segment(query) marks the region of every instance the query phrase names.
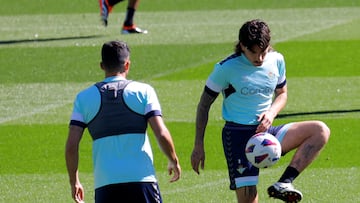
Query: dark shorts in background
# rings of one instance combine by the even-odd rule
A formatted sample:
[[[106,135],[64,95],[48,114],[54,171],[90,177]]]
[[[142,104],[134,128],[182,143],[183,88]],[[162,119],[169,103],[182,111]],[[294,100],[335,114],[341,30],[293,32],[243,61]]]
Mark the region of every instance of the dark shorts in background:
[[[139,182],[133,182],[131,183],[123,183],[107,185],[99,188],[95,189],[95,203],[162,203],[162,200],[159,188],[157,183]]]

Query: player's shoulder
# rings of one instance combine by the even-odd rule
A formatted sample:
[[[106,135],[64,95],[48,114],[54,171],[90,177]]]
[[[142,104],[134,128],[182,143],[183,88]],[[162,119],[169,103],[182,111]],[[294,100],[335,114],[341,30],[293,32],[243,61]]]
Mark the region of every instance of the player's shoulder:
[[[153,87],[149,84],[144,82],[136,81],[131,81],[125,88],[124,90],[126,95],[128,93],[132,95],[144,95],[153,94],[155,91]]]
[[[275,50],[272,50],[268,52],[268,55],[272,58],[276,59],[277,60],[284,60],[284,58],[283,54],[282,54],[279,52]]]
[[[230,55],[218,62],[217,65],[222,66],[228,64],[232,62],[238,58],[239,56],[238,54],[234,53]]]
[[[77,97],[85,97],[90,96],[94,94],[98,93],[97,89],[95,85],[92,85],[80,91],[77,95]]]
[[[153,89],[153,87],[149,84],[144,82],[136,81],[130,81],[126,88],[127,89],[132,89],[136,90],[136,89],[140,90],[147,89]]]

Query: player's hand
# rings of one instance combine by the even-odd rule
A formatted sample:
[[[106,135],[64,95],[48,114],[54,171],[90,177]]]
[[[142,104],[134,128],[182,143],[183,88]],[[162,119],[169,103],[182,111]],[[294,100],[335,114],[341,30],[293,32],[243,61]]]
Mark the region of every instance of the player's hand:
[[[195,147],[193,150],[191,157],[191,164],[194,171],[198,174],[200,174],[199,167],[200,166],[202,170],[204,170],[205,156],[205,152],[203,147]]]
[[[169,161],[168,166],[168,171],[169,175],[173,175],[173,176],[170,180],[170,182],[174,182],[180,179],[181,175],[181,169],[180,165],[178,161],[176,162]]]
[[[272,124],[275,117],[275,116],[272,112],[268,111],[266,111],[258,116],[258,120],[260,123],[257,128],[256,131],[256,133],[264,132],[268,130]]]
[[[72,189],[72,197],[76,203],[84,203],[84,191],[83,187],[79,181],[78,183],[77,183],[71,187]]]

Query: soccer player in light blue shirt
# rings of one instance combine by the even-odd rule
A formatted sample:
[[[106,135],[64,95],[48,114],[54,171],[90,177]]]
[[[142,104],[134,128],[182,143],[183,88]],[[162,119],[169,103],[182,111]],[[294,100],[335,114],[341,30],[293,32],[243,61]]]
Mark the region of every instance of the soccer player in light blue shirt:
[[[216,92],[220,92],[225,89],[223,93],[225,98],[223,103],[222,110],[224,120],[249,125],[255,125],[259,123],[258,119],[258,115],[269,109],[274,92],[276,88],[286,83],[285,76],[285,66],[283,56],[275,51],[271,51],[265,56],[262,68],[255,68],[249,60],[243,55],[238,56],[235,54],[215,65],[214,71],[210,76],[206,83],[206,86]],[[236,89],[240,93],[238,94],[227,93],[232,89]],[[267,80],[263,81],[265,77]]]
[[[245,153],[245,146],[250,137],[257,133],[267,132],[273,135],[280,141],[283,155],[292,150],[298,148],[291,161],[279,180],[268,188],[268,194],[272,197],[288,202],[299,202],[303,197],[302,193],[294,188],[292,183],[295,179],[316,157],[329,139],[330,131],[326,124],[320,121],[308,121],[296,122],[275,126],[271,125],[275,118],[284,107],[287,100],[287,89],[285,64],[283,55],[273,50],[270,44],[270,29],[264,21],[257,19],[244,22],[239,32],[239,40],[235,47],[235,52],[215,65],[214,69],[208,78],[197,108],[196,121],[196,131],[194,147],[191,157],[192,169],[199,174],[199,168],[204,169],[205,161],[204,141],[205,131],[208,120],[208,114],[212,104],[220,93],[223,95],[222,116],[225,121],[222,133],[222,139],[224,152],[227,162],[231,190],[235,190],[238,203],[258,203],[257,183],[258,184],[259,169],[253,166],[247,159]]]
[[[130,51],[126,43],[121,41],[111,41],[104,44],[102,48],[102,58],[101,67],[105,73],[105,79],[80,92],[75,99],[73,111],[71,118],[66,146],[66,161],[72,193],[72,198],[77,202],[84,202],[84,191],[78,175],[79,144],[85,128],[87,128],[93,140],[92,152],[94,169],[95,203],[114,202],[139,202],[154,203],[162,202],[153,164],[153,155],[146,129],[149,123],[163,152],[168,159],[168,172],[173,175],[170,181],[174,182],[180,178],[181,170],[179,162],[171,136],[162,119],[160,104],[154,89],[150,85],[126,79],[130,66]]]

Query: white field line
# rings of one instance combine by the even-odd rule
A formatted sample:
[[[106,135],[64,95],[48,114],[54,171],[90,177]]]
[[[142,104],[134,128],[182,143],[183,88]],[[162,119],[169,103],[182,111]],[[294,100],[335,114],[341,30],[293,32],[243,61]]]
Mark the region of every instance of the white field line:
[[[180,22],[170,23],[153,23],[149,26],[154,27],[166,28],[177,29],[183,29],[186,27],[190,28],[199,27],[222,27],[226,25],[232,26],[237,23],[235,22],[228,21],[210,22],[193,21],[186,23],[186,25]],[[96,25],[87,24],[79,25],[71,25],[71,26],[64,24],[65,25],[58,24],[60,25],[38,26],[36,27],[36,31],[56,31],[58,30],[63,32],[67,30],[73,31],[74,28],[81,29],[97,29],[100,31],[102,31],[100,26]],[[21,32],[29,30],[34,30],[33,25],[25,25],[21,27],[5,26],[1,27],[1,31],[6,32]],[[297,19],[298,20],[281,20],[281,23],[287,24],[287,26],[291,24],[298,23],[305,23],[309,24],[315,22],[310,19],[301,20]],[[322,22],[326,21],[326,23],[330,23],[330,25],[335,22],[335,23],[339,22],[350,21],[354,19],[346,18],[348,19],[342,19],[326,20],[328,19],[321,20]],[[267,20],[268,23],[279,21],[277,20]],[[238,29],[237,27],[234,28]]]
[[[323,23],[326,25],[320,26],[315,26],[311,28],[313,29],[299,29],[301,30],[294,33],[291,34],[293,35],[285,35],[288,37],[284,37],[284,36],[279,39],[275,39],[274,42],[275,43],[288,41],[292,39],[293,39],[307,35],[319,32],[323,30],[325,30],[341,25],[346,24],[352,21],[352,19],[349,19],[345,20],[339,20],[333,21],[332,20],[330,24],[328,20],[327,23]],[[287,26],[285,25],[291,22],[282,21],[281,24],[286,24],[282,26]]]
[[[139,12],[139,24],[144,25],[151,31],[146,37],[133,37],[123,36],[122,38],[132,45],[163,44],[204,44],[233,42],[237,34],[239,23],[252,18],[262,18],[268,22],[273,32],[273,42],[286,40],[294,36],[301,36],[308,33],[313,33],[312,29],[316,29],[321,30],[327,27],[352,20],[359,19],[360,8],[329,8],[295,9],[266,9],[248,10],[244,9],[232,10],[190,11],[179,12],[175,11],[163,12]],[[0,16],[0,29],[2,33],[2,40],[6,41],[10,41],[18,39],[20,43],[13,43],[2,45],[0,47],[19,46],[41,47],[52,46],[101,46],[102,42],[110,36],[118,39],[118,24],[115,19],[121,19],[120,13],[113,14],[112,22],[106,29],[100,25],[98,14],[92,13],[74,14],[32,15],[12,16]],[[90,37],[85,40],[80,37]],[[285,26],[276,27],[280,24]],[[47,42],[40,41],[45,39]]]
[[[38,83],[33,83],[31,84],[11,84],[8,86],[0,83],[0,108],[1,112],[0,117],[0,124],[26,118],[32,123],[40,121],[34,121],[30,118],[35,115],[48,113],[52,114],[56,114],[57,117],[66,115],[63,112],[55,112],[54,109],[61,108],[72,103],[77,91],[92,83],[53,83],[45,85]],[[68,116],[72,112],[66,112]]]
[[[309,21],[309,25],[317,21],[331,21],[341,19],[350,19],[359,18],[358,13],[359,8],[343,7],[345,8],[311,8],[305,9],[301,8],[289,9],[254,9],[222,10],[198,11],[174,11],[152,12],[138,12],[140,22],[151,22],[148,26],[161,27],[176,27],[178,28],[200,26],[235,24],[239,24],[239,20],[243,19],[254,18],[255,16],[266,19],[266,21],[280,21],[287,22],[287,26],[291,26],[295,22],[304,22]],[[99,29],[104,27],[99,23],[93,23],[99,20],[98,13],[84,13],[82,14],[66,14],[32,15],[6,16],[0,16],[1,31],[24,31],[24,29],[34,29],[34,24],[36,24],[36,29],[45,30],[53,30],[73,29],[74,27],[87,29],[91,28],[95,28]],[[114,13],[112,19],[121,18],[123,14],[119,13]],[[64,22],[65,15],[70,20]],[[325,18],[323,14],[327,14]]]
[[[16,113],[16,115],[10,116],[8,116],[4,118],[0,118],[0,124],[1,124],[15,120],[17,120],[21,118],[28,117],[41,113],[54,109],[62,107],[70,103],[69,101],[69,103],[55,104],[50,104],[36,108],[31,109],[31,111],[26,111],[28,112],[21,111],[24,113]]]
[[[210,173],[202,174],[208,176],[211,181],[206,183],[202,182],[197,184],[190,184],[193,186],[189,187],[187,183],[185,187],[177,187],[176,189],[172,190],[165,190],[160,193],[167,195],[182,193],[188,193],[192,191],[197,193],[199,189],[204,190],[204,188],[215,187],[219,187],[217,186],[227,184],[229,183],[229,179],[227,177],[223,178],[215,179],[213,178],[212,173],[216,173],[216,171],[211,171],[210,169]],[[263,175],[271,173],[273,174],[276,173],[276,174],[280,173],[283,169],[284,168],[272,168],[269,170],[265,169],[260,171],[260,176]],[[186,174],[186,176],[190,174],[191,176],[195,175],[195,172],[191,171]],[[199,181],[204,181],[203,179]],[[223,173],[226,174],[226,173],[227,172]]]

